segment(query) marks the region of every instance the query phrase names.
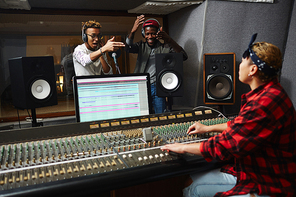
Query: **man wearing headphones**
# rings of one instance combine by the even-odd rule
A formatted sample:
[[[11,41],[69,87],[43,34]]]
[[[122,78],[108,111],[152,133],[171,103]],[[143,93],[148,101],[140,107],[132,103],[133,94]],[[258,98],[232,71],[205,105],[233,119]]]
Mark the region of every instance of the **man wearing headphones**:
[[[165,98],[156,96],[156,78],[155,55],[157,53],[173,53],[175,52],[183,54],[183,60],[185,61],[188,57],[184,49],[180,46],[165,32],[163,30],[159,23],[156,19],[149,19],[145,21],[145,16],[140,14],[135,21],[132,29],[126,40],[126,45],[125,50],[130,53],[137,53],[138,56],[134,73],[150,73],[151,90],[152,102],[155,113],[163,113],[165,109]],[[136,43],[133,43],[134,35],[140,25],[142,25],[142,35],[145,39],[145,41],[140,41]],[[164,43],[160,43],[159,39],[163,39]]]
[[[101,32],[100,30],[101,26],[99,22],[93,21],[89,21],[82,24],[82,39],[84,43],[76,47],[73,54],[73,60],[75,72],[76,76],[90,75],[113,74],[112,68],[108,63],[105,53],[106,52],[119,50],[119,47],[125,47],[124,43],[120,42],[115,42],[113,37],[107,41],[108,42],[104,45],[101,38],[102,38]]]

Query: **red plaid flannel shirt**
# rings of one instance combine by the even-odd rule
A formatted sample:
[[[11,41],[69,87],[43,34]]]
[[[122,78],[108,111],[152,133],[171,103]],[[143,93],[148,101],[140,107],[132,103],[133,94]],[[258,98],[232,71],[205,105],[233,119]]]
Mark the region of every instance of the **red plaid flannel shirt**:
[[[296,196],[296,114],[292,103],[288,96],[277,80],[273,80],[242,96],[242,102],[241,109],[238,116],[228,123],[228,128],[220,134],[211,138],[207,141],[202,143],[201,150],[203,157],[208,161],[214,160],[223,161],[229,161],[234,159],[234,164],[225,166],[220,170],[237,176],[237,185],[229,191],[216,193],[216,196],[225,196],[252,193],[256,193],[260,195],[281,196]]]

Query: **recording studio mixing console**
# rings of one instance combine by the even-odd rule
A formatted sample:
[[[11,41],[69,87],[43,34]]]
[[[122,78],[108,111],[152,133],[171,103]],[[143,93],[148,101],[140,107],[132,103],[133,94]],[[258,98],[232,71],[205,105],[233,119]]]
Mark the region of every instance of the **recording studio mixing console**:
[[[189,173],[195,171],[201,171],[215,167],[216,163],[207,163],[200,157],[188,154],[184,155],[172,154],[161,151],[160,147],[168,143],[190,143],[204,141],[217,133],[211,133],[200,135],[187,135],[186,131],[196,120],[206,125],[219,124],[228,121],[228,119],[219,117],[217,112],[210,110],[196,110],[194,111],[176,112],[114,120],[68,124],[44,127],[5,131],[0,133],[0,195],[7,196],[32,196],[46,193],[53,195],[79,195],[86,191],[92,192],[105,191],[160,179]]]

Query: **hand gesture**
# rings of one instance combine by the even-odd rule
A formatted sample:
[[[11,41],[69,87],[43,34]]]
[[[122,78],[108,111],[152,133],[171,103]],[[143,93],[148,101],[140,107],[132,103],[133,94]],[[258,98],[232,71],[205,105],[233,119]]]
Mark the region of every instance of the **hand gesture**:
[[[157,39],[161,39],[164,40],[165,43],[170,43],[171,39],[171,37],[164,31],[163,30],[162,26],[161,28],[160,26],[160,30],[161,31],[157,32]]]
[[[102,50],[105,52],[115,51],[119,49],[120,47],[124,47],[125,45],[124,43],[120,42],[115,42],[115,37],[112,37],[112,38],[108,40],[106,44],[102,47]]]
[[[132,33],[136,32],[139,26],[143,24],[145,20],[145,16],[143,15],[139,15],[141,16],[137,16],[137,19],[135,21],[132,29],[131,32]]]

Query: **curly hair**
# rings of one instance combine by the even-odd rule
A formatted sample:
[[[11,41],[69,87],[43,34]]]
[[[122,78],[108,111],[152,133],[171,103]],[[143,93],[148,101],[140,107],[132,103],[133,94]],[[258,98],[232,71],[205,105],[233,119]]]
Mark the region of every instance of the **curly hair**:
[[[270,43],[264,42],[257,42],[252,45],[252,49],[256,54],[262,61],[266,62],[266,64],[272,67],[278,71],[282,68],[282,55],[280,49],[276,46]],[[269,76],[258,70],[259,76],[260,79],[264,82],[269,81],[279,76],[277,75],[273,76]]]
[[[82,22],[82,30],[84,30],[84,31],[88,28],[101,28],[102,27],[100,23],[95,21],[96,20],[90,20],[86,22]]]

